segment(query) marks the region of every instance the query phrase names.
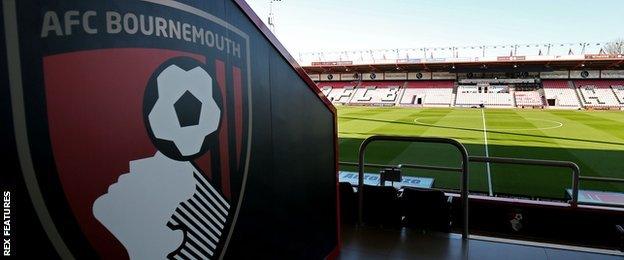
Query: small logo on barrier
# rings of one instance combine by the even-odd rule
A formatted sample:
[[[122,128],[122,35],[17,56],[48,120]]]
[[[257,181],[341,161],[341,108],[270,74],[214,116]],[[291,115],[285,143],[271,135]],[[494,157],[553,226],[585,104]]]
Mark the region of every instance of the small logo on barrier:
[[[523,221],[522,223],[523,218],[523,214],[521,213],[515,213],[510,221],[509,221],[511,225],[511,229],[516,232],[520,231],[523,227]]]

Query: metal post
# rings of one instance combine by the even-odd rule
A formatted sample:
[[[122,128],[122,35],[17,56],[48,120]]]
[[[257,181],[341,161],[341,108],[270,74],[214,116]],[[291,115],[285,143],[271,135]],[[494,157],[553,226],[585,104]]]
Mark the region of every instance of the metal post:
[[[579,182],[580,172],[580,168],[574,163],[572,163],[571,167],[573,171],[573,180],[572,193],[572,197],[571,206],[573,207],[577,207],[578,205]]]

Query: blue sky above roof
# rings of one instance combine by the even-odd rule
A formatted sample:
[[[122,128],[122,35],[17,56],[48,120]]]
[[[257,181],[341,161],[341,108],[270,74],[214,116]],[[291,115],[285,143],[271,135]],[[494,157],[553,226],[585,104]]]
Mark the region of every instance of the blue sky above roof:
[[[424,0],[317,0],[313,1],[301,0],[283,0],[274,4],[276,35],[291,53],[315,51],[377,49],[514,44],[538,43],[605,42],[624,37],[624,0],[596,0],[592,1],[570,0],[526,0],[520,1],[450,0],[446,1]],[[266,22],[269,11],[269,0],[247,0],[256,13]]]

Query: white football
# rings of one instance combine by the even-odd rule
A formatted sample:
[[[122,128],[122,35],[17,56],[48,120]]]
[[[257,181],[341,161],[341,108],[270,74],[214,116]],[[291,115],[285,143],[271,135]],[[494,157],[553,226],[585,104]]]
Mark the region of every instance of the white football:
[[[148,118],[154,137],[173,142],[182,156],[192,156],[200,152],[204,141],[205,137],[217,130],[220,119],[220,110],[213,97],[213,79],[202,67],[196,67],[187,71],[175,65],[169,65],[157,77],[157,87],[158,97],[152,109],[148,114]]]

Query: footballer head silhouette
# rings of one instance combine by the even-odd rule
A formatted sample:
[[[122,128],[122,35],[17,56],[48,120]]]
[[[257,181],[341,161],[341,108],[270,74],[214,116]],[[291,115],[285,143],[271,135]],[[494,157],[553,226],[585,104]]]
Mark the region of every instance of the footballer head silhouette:
[[[110,185],[107,192],[99,197],[94,203],[92,208],[95,218],[115,236],[126,249],[130,259],[157,259],[194,256],[201,258],[212,258],[216,256],[230,210],[230,204],[221,193],[192,161],[216,146],[218,130],[222,115],[221,94],[207,68],[200,62],[184,56],[168,60],[159,66],[152,75],[146,87],[143,106],[144,118],[147,132],[157,150],[152,157],[138,158],[129,162],[129,172],[121,175],[116,182]]]

